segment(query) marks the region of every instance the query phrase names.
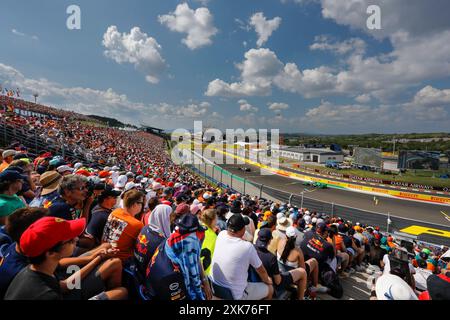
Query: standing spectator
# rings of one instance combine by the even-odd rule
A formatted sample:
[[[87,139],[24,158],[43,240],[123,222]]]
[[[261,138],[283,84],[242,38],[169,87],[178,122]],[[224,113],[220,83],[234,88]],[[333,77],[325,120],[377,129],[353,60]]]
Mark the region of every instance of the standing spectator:
[[[142,222],[135,217],[142,212],[144,205],[144,195],[140,192],[136,190],[131,190],[125,194],[123,200],[124,208],[118,208],[111,213],[106,223],[103,234],[102,241],[110,243],[115,248],[119,250],[117,257],[124,261],[133,255],[133,249],[137,238],[143,226]]]
[[[208,276],[210,274],[212,258],[214,254],[215,245],[217,238],[216,229],[217,231],[217,214],[215,209],[209,209],[202,212],[201,219],[202,223],[207,227],[205,234],[205,238],[203,242],[201,254],[202,261],[205,272]]]
[[[23,181],[23,176],[16,171],[10,170],[6,170],[0,174],[0,226],[5,224],[5,219],[16,210],[22,208],[26,206],[22,199],[17,196],[17,193],[22,189]]]
[[[250,222],[248,218],[242,216],[241,213],[232,215],[228,220],[227,225],[227,231],[222,231],[219,235],[216,242],[215,252],[213,257],[211,271],[211,277],[214,283],[220,286],[230,289],[235,300],[252,300],[271,299],[273,294],[272,281],[258,256],[255,248],[253,244],[242,239],[245,233],[245,228]],[[263,282],[255,283],[251,283],[247,281],[248,270],[251,265],[254,268]]]

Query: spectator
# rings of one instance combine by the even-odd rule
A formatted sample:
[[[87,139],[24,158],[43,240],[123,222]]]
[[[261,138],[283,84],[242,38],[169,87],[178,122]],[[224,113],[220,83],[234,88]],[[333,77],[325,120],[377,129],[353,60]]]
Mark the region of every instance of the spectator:
[[[32,224],[22,235],[20,239],[20,248],[24,255],[28,257],[30,262],[29,266],[20,271],[11,283],[5,295],[5,300],[63,300],[63,294],[71,290],[68,284],[78,277],[82,280],[90,273],[100,259],[100,256],[67,279],[59,283],[54,274],[61,259],[72,255],[76,241],[76,237],[82,233],[85,227],[85,219],[80,219],[73,221],[68,221],[53,217],[45,217]],[[127,290],[119,287],[113,290],[91,297],[94,300],[109,300],[126,298]]]
[[[6,217],[13,213],[16,210],[22,208],[26,206],[23,200],[18,197],[17,194],[22,188],[23,182],[23,176],[16,171],[10,170],[4,170],[0,175],[0,226],[5,224]]]
[[[286,229],[292,226],[292,220],[283,216],[284,217],[278,218],[276,219],[277,223],[276,227],[276,231],[275,229],[272,234],[273,238],[270,245],[269,244],[268,250],[274,254],[276,254],[278,246],[278,242],[283,239],[284,241],[286,238]]]
[[[117,198],[120,194],[120,192],[114,190],[109,186],[105,186],[105,190],[102,192],[98,198],[98,203],[92,211],[91,218],[88,224],[86,231],[87,236],[91,241],[90,245],[87,247],[92,248],[101,244],[104,229],[107,221],[117,200]]]
[[[13,162],[16,151],[12,150],[5,150],[7,151],[3,151],[2,156],[3,161],[2,162],[0,165],[0,173],[2,173],[5,169],[9,167],[12,162]]]
[[[4,231],[9,241],[3,241],[0,244],[0,255],[1,259],[0,268],[0,299],[3,299],[7,289],[14,277],[24,268],[28,265],[28,259],[21,252],[19,244],[21,236],[29,226],[41,218],[48,214],[48,210],[39,208],[24,208],[16,210],[16,211],[6,219],[6,223]]]
[[[375,289],[375,293],[377,300],[418,300],[417,296],[408,284],[404,280],[397,276],[392,274],[384,274],[376,280]]]
[[[103,234],[102,241],[109,243],[115,248],[119,250],[117,257],[124,261],[133,255],[133,251],[136,240],[143,226],[142,222],[135,218],[138,215],[142,212],[144,205],[144,195],[140,192],[136,190],[131,190],[125,194],[123,200],[124,204],[124,208],[118,208],[111,213],[106,223]]]
[[[305,269],[301,268],[293,268],[290,270],[282,273],[280,272],[276,256],[270,252],[267,248],[272,238],[272,231],[268,228],[263,228],[259,233],[255,246],[259,257],[272,280],[275,286],[275,292],[278,293],[288,289],[292,284],[296,284],[297,288],[297,300],[303,300],[307,284],[307,274]]]
[[[58,198],[59,194],[57,190],[61,181],[63,177],[59,173],[55,171],[47,171],[40,177],[39,182],[41,187],[38,190],[35,199],[31,200],[30,207],[44,207],[48,208],[54,200]]]
[[[208,276],[211,270],[211,266],[212,258],[214,254],[215,245],[217,238],[216,229],[217,231],[217,214],[215,209],[209,209],[204,211],[203,210],[201,217],[201,221],[203,225],[207,227],[205,234],[205,238],[203,242],[201,254],[203,268]]]
[[[242,216],[240,213],[232,215],[228,220],[227,225],[227,231],[222,231],[217,238],[211,269],[211,277],[214,283],[220,286],[230,289],[235,300],[252,300],[271,299],[273,294],[272,281],[257,254],[255,247],[250,243],[242,239],[245,233],[245,228],[250,222],[248,218]],[[254,268],[263,282],[255,283],[249,283],[247,280],[247,273],[250,266]]]
[[[83,217],[87,218],[88,216],[85,206],[89,209],[90,203],[86,203],[85,201],[88,195],[87,178],[80,175],[71,175],[63,177],[58,189],[58,197],[52,201],[48,205],[50,212],[50,216],[58,217],[67,220],[74,220]]]
[[[277,249],[277,258],[280,265],[282,271],[288,271],[301,268],[299,269],[305,270],[308,277],[312,278],[312,286],[310,289],[311,292],[325,293],[328,292],[328,288],[320,286],[318,283],[319,277],[319,268],[317,260],[313,258],[308,259],[306,262],[303,254],[300,249],[295,247],[296,239],[297,235],[296,230],[293,226],[289,226],[286,231],[286,239],[282,239],[278,242]]]

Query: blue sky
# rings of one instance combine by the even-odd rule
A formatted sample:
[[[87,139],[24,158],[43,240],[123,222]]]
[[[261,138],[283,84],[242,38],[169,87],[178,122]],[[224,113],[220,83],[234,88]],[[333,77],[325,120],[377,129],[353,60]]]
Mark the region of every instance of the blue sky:
[[[438,0],[361,1],[357,0],[214,0],[205,1],[139,0],[126,1],[112,0],[78,1],[47,0],[41,1],[1,0],[0,25],[0,83],[5,87],[19,87],[25,99],[32,100],[32,92],[40,92],[40,102],[88,114],[97,114],[114,117],[122,121],[135,124],[143,123],[167,129],[192,128],[194,120],[203,120],[206,125],[221,128],[276,128],[283,132],[336,133],[448,131],[450,116],[450,23],[443,12],[449,12],[450,2]],[[368,5],[376,3],[380,6],[382,14],[382,31],[372,31],[366,27]],[[81,30],[67,30],[66,25],[66,8],[73,3],[81,8]]]

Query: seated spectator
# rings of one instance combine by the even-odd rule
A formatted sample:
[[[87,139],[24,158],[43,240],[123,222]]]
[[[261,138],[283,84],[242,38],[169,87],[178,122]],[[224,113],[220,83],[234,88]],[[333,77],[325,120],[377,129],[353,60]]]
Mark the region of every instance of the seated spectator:
[[[203,211],[201,217],[201,221],[206,228],[207,228],[205,234],[205,238],[203,242],[201,253],[201,258],[204,270],[207,275],[209,275],[211,270],[211,266],[212,258],[214,254],[215,245],[217,238],[217,233],[216,235],[217,227],[217,214],[215,209],[208,209]]]
[[[372,296],[375,295],[377,300],[418,300],[417,296],[411,288],[404,280],[397,276],[392,274],[384,274],[376,280],[375,289],[372,293]]]
[[[75,247],[76,237],[82,233],[85,227],[85,219],[78,219],[74,221],[67,221],[59,218],[51,217],[44,217],[32,224],[22,235],[20,239],[20,248],[23,254],[29,258],[30,265],[19,272],[10,285],[5,295],[5,300],[62,300],[66,294],[73,290],[83,290],[83,283],[82,281],[79,289],[72,289],[72,285],[75,279],[80,279],[83,281],[91,272],[101,259],[100,256],[64,281],[59,282],[55,274],[57,268],[61,259],[71,256]],[[126,298],[127,294],[127,289],[119,287],[109,291],[100,293],[89,298],[95,300],[113,300]]]
[[[153,299],[162,300],[203,300],[212,298],[209,288],[209,284],[204,275],[200,260],[201,244],[204,238],[204,233],[205,229],[201,226],[197,218],[190,214],[186,214],[176,220],[176,229],[165,242],[161,244],[151,260],[147,270],[146,290]]]
[[[91,218],[88,224],[86,231],[87,238],[91,240],[87,247],[93,248],[101,244],[104,229],[109,216],[111,214],[112,210],[115,205],[120,192],[113,190],[110,186],[105,186],[105,190],[102,192],[98,198],[98,204],[93,209],[91,214]]]
[[[14,150],[5,150],[4,152],[3,150],[2,157],[3,161],[2,162],[0,165],[0,173],[1,173],[7,168],[10,166],[11,162],[13,162],[16,151]]]
[[[397,264],[396,260],[397,261],[403,261],[407,266],[409,270],[401,270],[401,277],[405,279],[405,281],[410,281],[411,288],[415,289],[414,276],[416,271],[413,265],[407,260],[402,256],[407,256],[407,252],[399,248],[394,250],[389,254],[385,254],[381,263],[383,268],[383,274],[389,274],[394,272],[391,267],[391,263]],[[408,271],[410,272],[405,275]]]
[[[211,278],[214,283],[220,286],[230,289],[235,300],[252,300],[271,299],[273,294],[272,281],[257,254],[255,247],[249,242],[242,239],[246,231],[245,228],[250,222],[248,218],[242,216],[241,213],[232,215],[228,220],[227,225],[227,230],[220,233],[217,239],[211,269]],[[255,283],[251,283],[247,281],[248,270],[251,265],[254,268],[263,282]]]
[[[272,280],[275,286],[275,292],[277,293],[288,289],[294,283],[297,287],[297,300],[303,300],[307,284],[307,274],[305,269],[301,268],[293,268],[287,271],[281,273],[278,266],[277,257],[269,251],[267,248],[272,238],[272,231],[268,228],[263,228],[259,233],[255,246],[259,257]]]
[[[7,289],[14,277],[24,268],[28,265],[28,259],[22,253],[19,246],[20,238],[24,231],[32,224],[41,218],[48,214],[48,210],[40,208],[23,208],[15,211],[14,213],[7,217],[4,231],[4,235],[8,237],[10,241],[2,241],[0,244],[0,299],[3,299]]]
[[[427,269],[427,264],[425,260],[419,260],[417,269],[416,267],[415,269],[414,278],[416,289],[420,291],[426,291],[427,289],[427,280],[433,273],[433,272]]]
[[[58,197],[46,205],[50,211],[50,216],[61,218],[67,220],[74,220],[83,217],[87,219],[89,213],[88,211],[91,203],[85,203],[88,193],[87,182],[87,178],[80,175],[71,175],[63,177],[58,189]]]
[[[5,224],[6,217],[12,214],[16,210],[22,208],[26,206],[23,200],[16,195],[22,189],[23,181],[23,176],[16,171],[10,170],[4,170],[0,175],[0,226]]]
[[[296,239],[297,235],[296,230],[293,226],[289,226],[286,231],[286,239],[282,239],[278,242],[277,251],[277,259],[281,267],[282,271],[288,271],[301,268],[299,269],[305,270],[307,275],[312,279],[312,286],[313,287],[309,288],[311,292],[326,293],[329,289],[318,284],[319,276],[319,268],[317,260],[313,258],[308,259],[306,262],[303,254],[300,249],[295,247]]]
[[[419,298],[421,300],[450,300],[450,269],[446,269],[444,273],[437,275],[432,275],[428,277],[427,282],[427,291],[420,295]]]
[[[273,238],[270,245],[269,244],[268,250],[274,254],[276,254],[278,245],[278,242],[283,239],[284,241],[286,238],[286,232],[287,228],[292,226],[292,220],[283,216],[282,218],[276,219],[277,223],[276,227],[276,231],[275,229],[272,234]]]
[[[54,200],[60,196],[57,190],[61,181],[63,177],[59,173],[55,171],[48,171],[40,176],[39,183],[41,187],[38,190],[35,199],[31,200],[30,207],[43,207],[48,208],[53,200]]]
[[[136,190],[131,190],[125,194],[123,200],[124,208],[118,208],[111,213],[106,223],[103,234],[102,241],[109,243],[115,248],[119,250],[117,257],[124,261],[133,255],[133,251],[136,240],[143,226],[142,222],[134,217],[142,212],[144,205],[144,195],[140,192]]]
[[[137,269],[142,278],[145,276],[145,272],[150,260],[161,243],[170,237],[171,233],[170,222],[170,217],[173,209],[167,205],[157,205],[154,209],[149,218],[148,225],[143,227],[137,239],[134,251],[134,256]]]
[[[18,195],[23,197],[26,203],[30,202],[34,199],[36,187],[33,181],[32,176],[32,167],[27,158],[22,160],[14,160],[6,170],[14,170],[20,173],[23,177],[23,184],[22,188],[19,192]]]

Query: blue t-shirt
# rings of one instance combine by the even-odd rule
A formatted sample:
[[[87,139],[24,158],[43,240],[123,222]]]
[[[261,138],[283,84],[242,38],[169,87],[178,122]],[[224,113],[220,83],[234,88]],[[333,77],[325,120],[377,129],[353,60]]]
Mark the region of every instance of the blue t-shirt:
[[[55,199],[50,203],[48,208],[50,212],[49,216],[54,217],[55,217],[67,220],[75,220],[79,218],[81,214],[81,211],[66,203],[66,202],[63,198],[59,197]]]
[[[5,228],[5,226],[1,226],[3,227],[0,227],[0,250],[4,245],[8,245],[12,243],[13,241],[10,236],[6,233]]]
[[[107,209],[103,208],[99,205],[98,205],[93,209],[92,213],[91,218],[87,226],[87,233],[93,237],[98,243],[101,242],[105,225],[112,210]]]
[[[17,274],[24,268],[28,265],[28,260],[25,256],[21,254],[16,251],[16,243],[12,243],[12,244],[2,247],[0,251],[0,299],[4,300],[3,299],[6,292],[10,284]]]

